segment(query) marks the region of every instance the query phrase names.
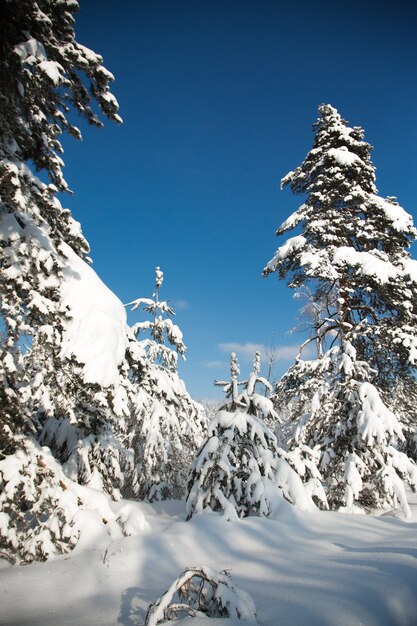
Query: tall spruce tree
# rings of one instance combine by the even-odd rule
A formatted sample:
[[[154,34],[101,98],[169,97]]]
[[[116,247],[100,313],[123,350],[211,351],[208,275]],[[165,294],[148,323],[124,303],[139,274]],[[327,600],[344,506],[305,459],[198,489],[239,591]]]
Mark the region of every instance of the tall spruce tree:
[[[60,297],[59,288],[63,269],[69,263],[59,247],[64,243],[83,259],[90,249],[81,232],[79,225],[57,199],[57,192],[68,188],[62,173],[63,162],[59,154],[63,150],[58,139],[64,130],[81,139],[81,133],[67,120],[71,105],[91,124],[102,125],[91,107],[92,99],[96,99],[105,115],[119,122],[117,101],[108,90],[112,76],[101,64],[102,58],[76,42],[73,27],[77,2],[45,0],[6,0],[2,5],[0,88],[2,103],[0,110],[0,185],[1,203],[0,208],[2,256],[0,271],[2,322],[6,339],[2,345],[4,372],[19,371],[20,347],[25,336],[33,336],[40,327],[48,323],[59,307]],[[14,447],[9,440],[11,432],[16,433],[17,420],[6,412],[2,420],[2,448],[12,451]],[[31,173],[28,163],[33,163],[36,169],[46,171],[52,182],[46,185]],[[10,388],[12,393],[17,384],[10,379]]]
[[[63,338],[71,322],[72,311],[64,308],[62,285],[65,274],[72,273],[74,257],[84,266],[89,247],[78,224],[60,204],[56,193],[69,189],[62,172],[60,134],[67,132],[80,140],[82,134],[70,121],[71,108],[90,124],[100,127],[102,123],[93,108],[94,102],[105,116],[120,123],[117,101],[108,89],[113,77],[103,66],[101,57],[75,40],[74,15],[78,8],[76,0],[4,0],[1,4],[0,47],[0,247],[1,330],[3,337],[0,347],[0,502],[2,513],[0,531],[3,553],[17,553],[19,558],[43,558],[55,550],[65,550],[73,545],[76,535],[68,530],[75,522],[75,511],[82,498],[79,494],[71,500],[69,484],[59,465],[34,440],[42,425],[39,420],[61,407],[56,418],[64,416],[77,425],[74,408],[86,415],[84,421],[94,435],[113,429],[105,423],[112,405],[101,389],[83,387],[85,377],[70,350],[64,367]],[[50,182],[46,184],[34,175],[33,168],[46,174]],[[111,479],[107,489],[111,491],[117,482]],[[110,454],[107,470],[113,467]],[[94,429],[98,419],[101,428]]]
[[[138,340],[136,347],[146,355],[147,366],[136,378],[133,368],[131,373],[138,388],[136,399],[136,408],[131,426],[132,442],[135,453],[139,497],[152,501],[170,498],[183,498],[185,494],[187,477],[192,460],[205,435],[207,426],[205,411],[200,404],[192,400],[177,372],[178,353],[185,359],[186,348],[181,330],[171,319],[175,312],[168,302],[159,299],[159,291],[163,283],[163,273],[158,266],[155,271],[155,290],[151,298],[140,298],[128,304],[136,311],[142,306],[144,311],[150,314],[151,319],[135,323],[131,328]]]
[[[370,158],[371,146],[364,141],[364,131],[358,127],[350,128],[333,107],[322,104],[314,129],[316,133],[313,147],[301,165],[282,180],[282,186],[289,185],[294,194],[306,195],[305,202],[278,229],[277,234],[281,235],[297,228],[299,233],[285,241],[265,268],[264,275],[278,271],[280,278],[286,278],[291,288],[308,287],[316,306],[312,337],[305,343],[316,342],[317,359],[303,360],[302,355],[284,376],[277,389],[277,400],[293,407],[296,423],[290,445],[293,465],[307,477],[320,470],[330,506],[334,508],[360,506],[365,509],[401,506],[405,515],[409,514],[403,480],[417,488],[416,464],[404,453],[414,428],[412,415],[416,407],[405,404],[400,412],[393,399],[408,382],[414,386],[417,332],[417,281],[416,262],[410,259],[409,248],[416,235],[411,216],[400,207],[394,198],[379,198],[375,185],[375,171]]]

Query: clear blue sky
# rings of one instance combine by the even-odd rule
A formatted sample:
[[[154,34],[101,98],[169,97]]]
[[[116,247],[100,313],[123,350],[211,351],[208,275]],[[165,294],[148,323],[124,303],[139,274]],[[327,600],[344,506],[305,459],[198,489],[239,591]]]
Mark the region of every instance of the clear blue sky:
[[[155,265],[160,265],[166,276],[161,296],[172,302],[189,351],[180,371],[193,398],[218,397],[220,392],[212,387],[213,378],[228,377],[228,344],[240,344],[242,376],[247,373],[251,359],[247,343],[268,345],[273,337],[282,350],[277,375],[290,365],[288,346],[296,345],[302,337],[287,332],[296,324],[298,305],[276,275],[261,279],[261,271],[280,243],[274,230],[302,201],[279,188],[280,178],[300,164],[314,141],[311,129],[321,102],[331,103],[351,124],[364,126],[367,140],[375,147],[372,158],[377,168],[377,184],[381,195],[396,195],[404,208],[416,216],[417,182],[417,3],[412,0],[392,2],[285,1],[205,0],[82,0],[76,23],[77,40],[104,56],[104,64],[117,77],[113,87],[125,123],[119,127],[107,121],[103,130],[83,128],[84,142],[64,139],[66,176],[76,194],[63,200],[81,223],[91,246],[95,270],[124,302],[152,293]]]

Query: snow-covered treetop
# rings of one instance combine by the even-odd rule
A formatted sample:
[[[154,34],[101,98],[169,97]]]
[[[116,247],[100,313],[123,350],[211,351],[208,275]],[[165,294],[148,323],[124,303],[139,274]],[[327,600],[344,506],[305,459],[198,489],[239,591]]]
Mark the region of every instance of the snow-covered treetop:
[[[290,276],[290,286],[298,287],[308,278],[316,278],[324,280],[336,280],[350,268],[358,275],[380,284],[388,282],[397,276],[411,275],[407,250],[417,234],[410,215],[391,197],[384,199],[378,196],[375,184],[375,170],[370,157],[372,147],[364,141],[364,130],[359,127],[350,128],[331,105],[320,105],[319,117],[314,126],[316,134],[313,146],[301,165],[282,179],[282,186],[289,185],[295,194],[307,194],[307,200],[277,229],[277,234],[281,235],[300,226],[303,233],[288,238],[279,248],[264,270],[264,276],[279,269],[280,277]]]
[[[162,271],[161,271],[159,266],[158,265],[155,269],[155,279],[156,289],[158,290],[162,285],[164,276]]]
[[[221,386],[227,398],[231,401],[227,404],[230,405],[231,410],[235,410],[238,403],[238,397],[239,395],[238,390],[239,386],[245,384],[244,382],[239,382],[238,377],[240,374],[240,369],[236,354],[233,351],[230,355],[230,381],[221,381],[215,380],[214,383],[217,386]]]
[[[169,306],[168,301],[159,301],[159,290],[163,283],[164,274],[159,267],[155,267],[155,290],[151,298],[139,298],[127,304],[133,311],[143,307],[143,310],[151,314],[152,319],[136,323],[132,327],[135,336],[146,332],[150,335],[151,339],[145,339],[140,342],[146,350],[151,361],[158,362],[164,366],[174,370],[177,368],[177,357],[178,353],[185,360],[186,347],[183,341],[183,335],[178,326],[173,323],[170,317],[175,315],[173,308]],[[165,344],[166,339],[174,349],[172,349]]]
[[[274,409],[272,401],[263,395],[257,394],[256,389],[257,384],[263,385],[267,391],[273,391],[270,383],[263,377],[259,376],[260,368],[260,353],[255,351],[253,363],[253,368],[249,375],[248,379],[243,381],[238,381],[240,370],[236,354],[232,352],[230,356],[230,368],[231,376],[229,382],[221,381],[215,381],[215,385],[222,386],[226,396],[226,403],[220,408],[230,411],[235,411],[240,409],[249,414],[257,416],[266,419],[279,420],[279,416]],[[239,386],[243,386],[243,390],[239,393]]]
[[[319,108],[319,117],[313,127],[316,131],[316,135],[313,147],[301,166],[286,175],[281,182],[282,187],[289,184],[294,193],[308,193],[315,192],[320,194],[323,177],[327,177],[330,171],[332,176],[336,177],[340,168],[349,168],[351,184],[356,179],[367,192],[376,192],[375,182],[375,169],[370,160],[371,146],[363,140],[364,132],[362,128],[358,127],[349,128],[335,108],[327,104],[322,104]]]
[[[246,411],[250,414],[255,415],[264,419],[270,419],[276,421],[280,421],[279,417],[274,408],[271,400],[264,395],[257,393],[256,388],[258,384],[262,385],[266,391],[271,392],[272,387],[268,380],[259,375],[261,369],[259,352],[254,353],[253,368],[249,375],[244,388],[238,399],[240,404],[246,407]]]
[[[109,90],[109,83],[115,78],[102,64],[102,57],[79,43],[75,39],[73,14],[80,8],[76,0],[6,0],[2,5],[2,23],[8,26],[1,31],[0,54],[4,70],[0,75],[0,92],[2,96],[2,105],[0,109],[0,127],[2,131],[2,140],[0,144],[0,157],[33,162],[38,170],[45,169],[56,186],[61,190],[68,189],[62,171],[63,162],[59,155],[63,151],[58,138],[64,130],[77,138],[81,140],[81,132],[69,122],[68,113],[72,107],[91,124],[101,126],[101,122],[91,107],[94,99],[106,117],[121,122],[118,112],[118,103]]]

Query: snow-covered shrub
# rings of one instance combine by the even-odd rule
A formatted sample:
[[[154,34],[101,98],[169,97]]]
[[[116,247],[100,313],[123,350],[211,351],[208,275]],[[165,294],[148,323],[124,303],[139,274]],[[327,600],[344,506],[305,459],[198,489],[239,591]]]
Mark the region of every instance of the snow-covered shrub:
[[[268,516],[278,508],[283,497],[290,502],[305,510],[313,510],[315,507],[308,492],[296,472],[287,462],[285,453],[278,448],[274,433],[258,418],[243,411],[230,412],[222,410],[218,413],[209,425],[208,437],[199,452],[193,464],[188,483],[187,518],[207,510],[222,512],[230,519],[252,515]]]
[[[0,460],[0,558],[4,558],[13,563],[26,563],[38,560],[44,560],[51,556],[70,551],[77,545],[96,545],[100,536],[106,541],[111,538],[137,534],[147,529],[148,525],[141,511],[130,504],[116,506],[108,495],[96,489],[81,485],[69,479],[59,463],[55,460],[48,447],[42,447],[31,437],[22,438],[16,452]]]
[[[68,482],[61,468],[46,448],[41,448],[34,439],[24,438],[15,453],[7,456],[0,461],[0,537],[1,553],[8,556],[11,561],[23,561],[44,560],[53,554],[70,551],[78,541],[79,531],[75,522],[75,516],[79,505],[77,495],[68,488]]]
[[[49,418],[46,422],[40,438],[41,444],[50,446],[56,458],[60,459],[63,469],[68,477],[72,480],[99,490],[104,491],[116,500],[120,499],[122,492],[131,487],[131,482],[134,472],[134,458],[133,451],[127,447],[111,431],[109,425],[105,428],[107,432],[89,432],[71,425],[67,418]]]
[[[216,573],[206,566],[199,567],[190,567],[183,571],[164,594],[149,606],[145,621],[145,626],[155,626],[164,621],[174,619],[181,614],[195,616],[199,614],[211,617],[225,617],[236,618],[253,624],[257,624],[255,604],[247,592],[235,586],[232,582],[230,574],[226,571]]]
[[[400,508],[405,516],[409,515],[403,482],[407,482],[413,489],[417,489],[417,465],[401,449],[405,438],[403,426],[397,416],[385,404],[377,388],[368,381],[369,371],[366,363],[356,361],[354,351],[345,344],[343,351],[337,346],[326,352],[321,359],[307,363],[300,360],[290,369],[286,376],[293,382],[296,378],[297,370],[301,374],[298,394],[303,386],[304,375],[315,365],[313,381],[320,379],[320,383],[310,401],[310,414],[305,415],[294,424],[293,431],[286,457],[304,481],[318,480],[322,482],[329,506],[349,511],[359,507],[369,512],[376,508]]]
[[[247,516],[252,514],[266,516],[272,513],[278,506],[283,497],[300,508],[310,510],[315,508],[311,498],[295,470],[291,468],[285,457],[285,453],[278,447],[275,435],[258,414],[265,416],[269,414],[269,408],[275,413],[269,400],[255,393],[259,360],[255,355],[255,367],[248,380],[244,382],[245,388],[241,394],[237,394],[238,385],[237,376],[239,371],[236,355],[231,353],[231,382],[224,387],[230,399],[226,404],[227,410],[220,410],[209,424],[208,436],[194,461],[188,481],[187,514],[188,518],[207,509],[222,512],[230,519]]]

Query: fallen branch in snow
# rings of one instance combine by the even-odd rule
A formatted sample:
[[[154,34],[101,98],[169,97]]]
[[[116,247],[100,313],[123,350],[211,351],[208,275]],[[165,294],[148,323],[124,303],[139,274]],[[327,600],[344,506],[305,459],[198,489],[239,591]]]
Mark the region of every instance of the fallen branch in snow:
[[[175,614],[183,612],[191,616],[196,616],[198,611],[212,617],[228,617],[237,618],[247,622],[257,623],[254,603],[249,594],[232,584],[230,575],[227,571],[223,571],[219,574],[215,573],[206,566],[199,567],[189,567],[176,579],[165,593],[153,603],[149,605],[144,626],[155,626],[165,620],[175,619]],[[180,602],[173,602],[176,595]]]
[[[16,560],[12,555],[7,552],[3,550],[0,550],[0,559],[4,559],[10,563],[11,565],[15,565],[16,561]]]
[[[123,552],[123,549],[121,548],[112,552],[110,552],[111,546],[112,548],[113,543],[111,540],[109,544],[106,548],[104,552],[102,563],[108,567],[110,562],[110,558],[118,553]]]

